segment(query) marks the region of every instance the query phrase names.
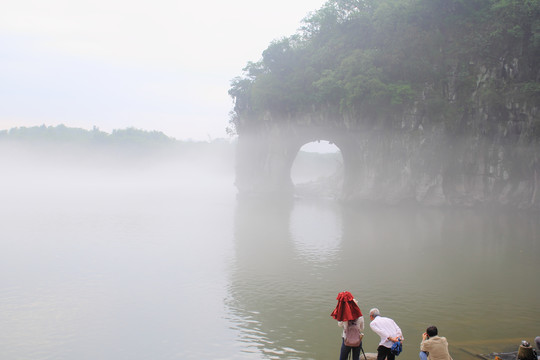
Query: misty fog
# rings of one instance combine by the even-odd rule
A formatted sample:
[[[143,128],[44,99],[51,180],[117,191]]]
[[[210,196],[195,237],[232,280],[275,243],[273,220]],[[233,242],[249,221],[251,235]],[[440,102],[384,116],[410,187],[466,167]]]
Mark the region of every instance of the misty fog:
[[[291,179],[295,187],[295,194],[300,197],[337,199],[342,191],[343,175],[343,160],[340,152],[336,145],[331,145],[326,142],[326,144],[314,143],[309,143],[303,146],[298,153],[293,163],[291,170]]]
[[[540,0],[375,1],[215,2],[52,2],[7,1],[0,26],[2,97],[0,124],[14,128],[0,130],[0,360],[279,360],[326,360],[339,358],[343,330],[331,316],[338,292],[351,291],[366,319],[362,349],[376,354],[380,339],[369,327],[368,310],[375,307],[398,323],[405,338],[401,360],[416,360],[425,327],[435,324],[448,341],[452,360],[492,359],[501,354],[515,352],[523,339],[532,342],[539,332],[540,176]]]
[[[43,195],[49,191],[57,191],[64,192],[114,189],[121,192],[143,189],[154,191],[174,190],[204,197],[210,196],[217,190],[226,193],[235,192],[234,181],[235,144],[226,142],[214,144],[201,143],[185,144],[170,148],[145,148],[132,144],[124,147],[82,146],[77,144],[31,143],[0,143],[0,165],[3,169],[3,191],[7,193],[40,191]],[[343,164],[341,154],[335,145],[310,143],[300,149],[291,168],[291,178],[294,184],[300,187],[315,183],[320,188],[313,188],[313,196],[323,192],[327,182],[342,178]]]
[[[330,314],[337,292],[347,289],[358,297],[363,312],[376,305],[397,319],[406,335],[412,338],[425,323],[437,322],[451,339],[455,359],[467,359],[465,351],[484,354],[494,348],[511,348],[517,338],[525,338],[535,327],[537,290],[529,289],[530,294],[516,303],[513,295],[522,290],[521,284],[532,284],[538,271],[538,222],[526,215],[485,214],[436,210],[408,211],[379,208],[354,209],[340,206],[338,202],[318,202],[302,193],[304,180],[312,184],[341,171],[341,153],[299,152],[291,171],[300,192],[293,203],[237,199],[234,184],[234,143],[180,144],[168,148],[131,146],[105,147],[41,144],[2,143],[0,163],[3,169],[0,214],[2,229],[0,316],[4,330],[0,335],[5,359],[42,358],[67,359],[196,359],[200,358],[269,359],[285,358],[298,359],[333,358],[341,334]],[[512,318],[491,317],[496,313],[525,313],[517,329]],[[368,329],[365,340],[365,352],[375,352],[377,340]],[[382,251],[389,264],[382,270],[376,255]],[[409,354],[417,350],[414,339],[404,347]],[[505,263],[523,264],[518,268],[506,268]],[[439,271],[450,275],[439,280]],[[425,281],[437,284],[426,289]],[[437,263],[443,255],[447,262]],[[496,304],[488,300],[495,295]]]
[[[126,147],[108,149],[67,144],[4,144],[1,151],[2,178],[0,216],[2,220],[2,285],[0,297],[0,316],[5,330],[0,337],[5,358],[105,359],[134,358],[191,358],[177,354],[191,338],[179,324],[192,323],[190,308],[203,301],[219,310],[220,295],[210,290],[215,299],[191,299],[190,293],[196,293],[206,286],[221,286],[220,275],[206,277],[207,266],[202,260],[218,263],[231,247],[232,204],[234,199],[232,146],[217,146],[219,150],[193,144],[187,149],[161,151]],[[192,244],[212,244],[213,253]],[[165,343],[170,343],[158,352],[155,346]]]
[[[111,148],[96,146],[82,146],[74,144],[8,144],[1,145],[0,163],[4,171],[4,184],[12,186],[12,191],[49,189],[62,190],[92,188],[97,189],[117,186],[126,189],[139,186],[153,188],[158,191],[163,186],[181,189],[187,186],[201,188],[197,190],[210,190],[215,186],[231,185],[233,181],[234,159],[233,146],[228,144],[218,145],[214,148],[199,149],[200,145],[196,143],[188,148],[142,149],[135,145]]]

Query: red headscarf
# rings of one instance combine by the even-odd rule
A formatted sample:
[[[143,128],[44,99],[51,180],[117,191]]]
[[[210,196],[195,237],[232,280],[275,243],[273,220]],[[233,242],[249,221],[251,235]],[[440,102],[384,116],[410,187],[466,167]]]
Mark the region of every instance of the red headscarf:
[[[339,293],[337,297],[338,302],[336,307],[331,314],[333,318],[339,321],[343,321],[354,320],[361,316],[362,316],[361,310],[354,300],[353,296],[349,291],[345,291]]]

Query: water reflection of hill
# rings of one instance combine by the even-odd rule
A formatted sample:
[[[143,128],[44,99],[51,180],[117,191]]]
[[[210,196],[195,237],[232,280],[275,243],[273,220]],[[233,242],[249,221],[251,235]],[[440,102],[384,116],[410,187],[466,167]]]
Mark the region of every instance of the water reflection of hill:
[[[529,215],[505,213],[477,213],[472,211],[410,210],[384,208],[363,210],[301,202],[276,205],[267,202],[238,204],[235,221],[235,259],[230,272],[228,306],[240,340],[249,354],[264,354],[265,358],[318,359],[335,357],[339,348],[340,334],[335,322],[329,315],[334,306],[337,292],[349,289],[359,300],[364,314],[372,307],[379,307],[384,314],[396,319],[408,339],[404,351],[411,354],[417,351],[420,335],[429,324],[436,324],[449,339],[456,358],[466,359],[471,357],[465,352],[487,353],[512,347],[516,337],[527,339],[534,335],[535,319],[540,315],[536,305],[540,292],[534,281],[540,267],[533,254],[538,252],[539,225]],[[365,351],[374,353],[378,341],[375,334],[366,326]],[[512,317],[500,316],[517,311],[523,315],[517,324]],[[500,349],[487,348],[486,341],[493,345],[495,338]],[[516,302],[516,293],[527,295]]]
[[[328,305],[321,298],[320,292],[325,286],[315,280],[321,278],[315,269],[306,265],[291,240],[290,214],[294,204],[290,203],[240,202],[237,207],[235,225],[236,252],[235,261],[231,274],[228,305],[239,330],[241,341],[245,343],[247,351],[264,354],[268,358],[277,358],[300,359],[311,358],[315,352],[314,346],[326,343],[329,347],[333,341],[325,336],[326,331],[321,331],[321,326],[329,315]],[[334,325],[326,321],[327,326]]]

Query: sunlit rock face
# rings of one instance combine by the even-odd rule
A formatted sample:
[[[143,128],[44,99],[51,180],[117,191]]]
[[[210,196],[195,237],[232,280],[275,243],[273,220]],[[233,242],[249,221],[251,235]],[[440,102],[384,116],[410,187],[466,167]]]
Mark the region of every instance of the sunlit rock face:
[[[344,169],[342,190],[338,200],[356,203],[376,203],[397,205],[446,206],[472,207],[479,206],[506,206],[514,208],[540,209],[540,147],[537,140],[540,129],[540,117],[539,104],[532,104],[512,98],[503,99],[494,106],[492,100],[488,101],[482,87],[492,79],[519,74],[517,60],[501,65],[501,69],[488,70],[478,65],[476,91],[469,95],[469,107],[456,115],[454,119],[442,121],[425,117],[423,100],[419,99],[413,108],[407,108],[386,123],[378,121],[376,125],[368,118],[343,114],[332,116],[321,112],[289,117],[267,115],[264,120],[238,128],[239,135],[237,152],[236,185],[241,196],[267,196],[290,197],[295,193],[290,174],[292,165],[300,148],[311,141],[326,140],[336,145],[342,153]],[[448,80],[448,103],[463,95]],[[428,85],[423,95],[428,99],[430,90]]]

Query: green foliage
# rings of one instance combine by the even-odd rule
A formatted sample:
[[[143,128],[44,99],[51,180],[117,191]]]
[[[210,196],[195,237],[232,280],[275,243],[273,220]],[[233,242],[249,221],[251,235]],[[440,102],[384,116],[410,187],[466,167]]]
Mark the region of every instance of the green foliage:
[[[388,89],[391,95],[391,104],[394,105],[402,105],[400,104],[408,103],[414,99],[415,93],[412,89],[410,84],[399,83],[397,84],[389,84]]]
[[[51,126],[19,127],[6,130],[1,133],[0,140],[9,141],[20,141],[32,143],[41,143],[45,142],[58,144],[67,143],[82,145],[96,144],[123,145],[128,144],[142,146],[149,145],[147,146],[170,144],[174,142],[175,140],[158,131],[146,131],[134,128],[121,129],[115,130],[110,134],[100,131],[96,126],[91,131],[79,128],[72,128],[61,124],[57,126]]]
[[[315,80],[313,84],[315,88],[316,94],[316,101],[320,103],[326,102],[327,104],[331,104],[335,106],[339,104],[340,100],[345,96],[345,90],[343,84],[343,80],[339,78],[334,69],[333,70],[328,69],[323,71],[322,75],[319,79]]]
[[[540,100],[540,82],[535,82],[529,81],[531,82],[526,82],[521,84],[521,88],[519,92],[523,94],[527,98],[534,98]]]
[[[163,133],[158,131],[146,131],[130,127],[131,128],[113,130],[112,134],[110,135],[112,140],[116,142],[128,143],[135,144],[166,144],[172,141],[172,139],[168,137]]]
[[[260,61],[248,63],[242,76],[233,79],[229,93],[236,102],[230,123],[239,133],[271,115],[274,122],[292,118],[304,112],[332,112],[335,116],[350,114],[359,123],[385,123],[390,118],[398,118],[403,111],[414,106],[423,108],[428,121],[448,121],[447,128],[459,128],[470,113],[472,96],[476,93],[494,114],[495,119],[503,116],[504,99],[510,98],[537,105],[540,98],[536,78],[540,70],[540,0],[330,0],[320,9],[312,13],[302,21],[304,25],[298,34],[272,42],[263,53]],[[506,69],[513,59],[519,59],[519,68],[511,69],[497,81],[491,80],[478,85],[479,67]]]

